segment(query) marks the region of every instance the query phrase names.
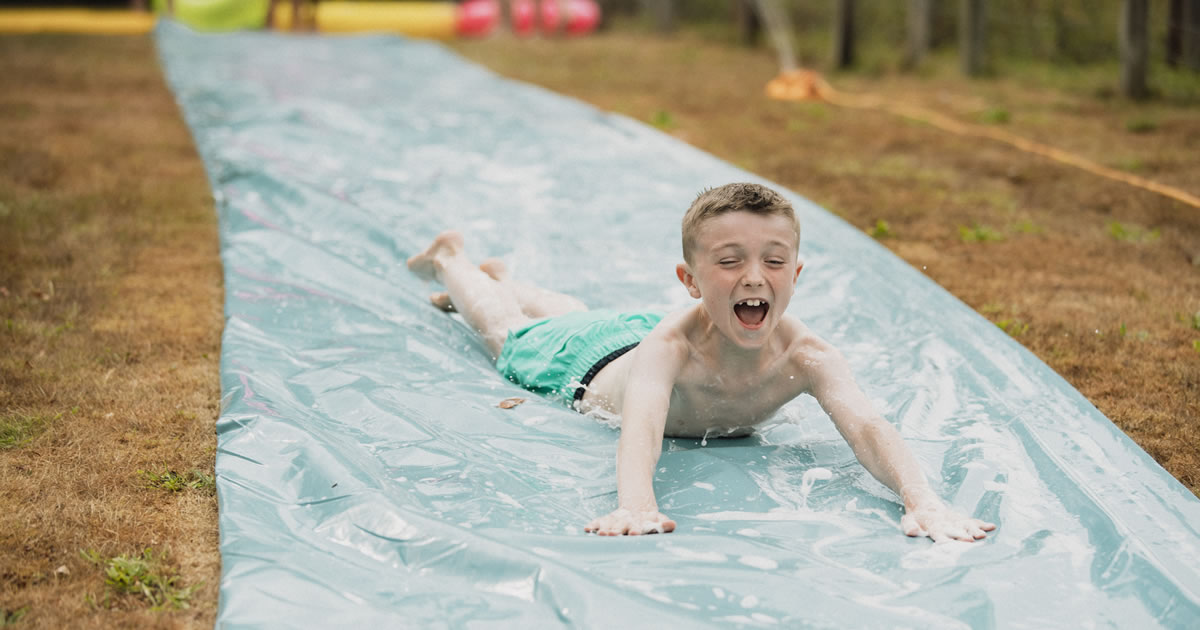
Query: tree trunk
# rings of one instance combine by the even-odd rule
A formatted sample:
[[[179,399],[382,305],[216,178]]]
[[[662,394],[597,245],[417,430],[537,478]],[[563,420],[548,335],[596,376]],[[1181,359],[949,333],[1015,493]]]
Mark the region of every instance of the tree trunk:
[[[1121,60],[1120,91],[1123,96],[1133,99],[1144,99],[1148,94],[1146,79],[1148,56],[1148,0],[1124,0],[1120,28],[1120,48]]]
[[[963,73],[968,76],[979,76],[985,72],[987,63],[986,54],[986,0],[961,0],[960,9],[960,54]]]
[[[855,28],[854,24],[855,4],[854,0],[836,0],[835,17],[833,40],[833,67],[838,70],[853,66],[855,62]]]
[[[754,0],[734,0],[734,10],[741,44],[748,47],[753,47],[757,45],[762,29],[762,25]]]
[[[1166,42],[1166,62],[1169,67],[1177,67],[1182,56],[1183,14],[1184,0],[1169,0]]]
[[[1184,67],[1200,73],[1200,0],[1183,0],[1182,14],[1181,53],[1181,60]]]
[[[907,19],[907,37],[905,53],[903,63],[904,67],[912,69],[918,67],[930,49],[932,41],[933,21],[933,0],[908,0]]]
[[[660,33],[669,33],[674,32],[676,26],[674,0],[640,0],[643,10],[650,13],[656,30]]]

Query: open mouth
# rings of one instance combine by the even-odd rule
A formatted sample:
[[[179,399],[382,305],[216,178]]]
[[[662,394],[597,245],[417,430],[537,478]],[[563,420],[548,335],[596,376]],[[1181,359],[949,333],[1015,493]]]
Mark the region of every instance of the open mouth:
[[[738,319],[745,327],[753,329],[761,326],[769,310],[769,305],[767,301],[760,299],[746,299],[735,304],[734,311]]]

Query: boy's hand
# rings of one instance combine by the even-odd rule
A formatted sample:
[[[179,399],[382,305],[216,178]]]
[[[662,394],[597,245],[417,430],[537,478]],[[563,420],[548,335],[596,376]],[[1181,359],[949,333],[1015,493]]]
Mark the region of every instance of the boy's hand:
[[[594,533],[604,536],[635,535],[672,532],[676,526],[675,522],[656,510],[644,511],[633,511],[624,508],[616,510],[605,516],[595,519],[585,527],[585,532]]]
[[[927,536],[937,542],[948,540],[956,540],[972,542],[986,537],[986,532],[996,529],[994,524],[977,519],[967,517],[941,505],[908,510],[901,519],[901,527],[906,535],[915,537]]]

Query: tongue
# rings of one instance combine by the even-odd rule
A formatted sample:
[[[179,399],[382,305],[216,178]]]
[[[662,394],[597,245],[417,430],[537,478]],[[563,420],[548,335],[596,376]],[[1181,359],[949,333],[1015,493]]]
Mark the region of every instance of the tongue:
[[[735,307],[735,314],[741,322],[749,326],[755,326],[761,323],[764,319],[768,309],[768,305],[764,304],[757,306],[750,306],[738,303]]]

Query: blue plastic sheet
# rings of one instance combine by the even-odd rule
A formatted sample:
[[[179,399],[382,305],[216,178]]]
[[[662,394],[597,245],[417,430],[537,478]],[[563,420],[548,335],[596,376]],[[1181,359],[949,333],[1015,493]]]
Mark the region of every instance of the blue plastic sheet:
[[[701,188],[755,177],[631,120],[495,75],[434,44],[386,36],[332,38],[255,33],[203,35],[166,23],[156,31],[163,65],[204,159],[219,213],[227,295],[217,464],[223,570],[219,627],[733,627],[1195,627],[1200,619],[1200,503],[1065,382],[997,328],[852,227],[790,192],[804,225],[804,270],[791,311],[845,352],[868,395],[905,436],[937,491],[959,510],[1000,524],[985,542],[937,544],[901,535],[897,497],[865,473],[812,399],[795,400],[758,434],[742,439],[666,440],[656,482],[660,505],[680,525],[674,534],[611,539],[583,534],[584,523],[615,508],[615,430],[521,390],[497,375],[483,346],[460,320],[428,305],[429,287],[406,271],[404,260],[448,226],[464,231],[474,257],[499,256],[523,279],[582,297],[594,307],[677,309],[690,301],[674,277],[681,212]],[[523,395],[531,400],[513,410],[497,408],[500,399]]]

